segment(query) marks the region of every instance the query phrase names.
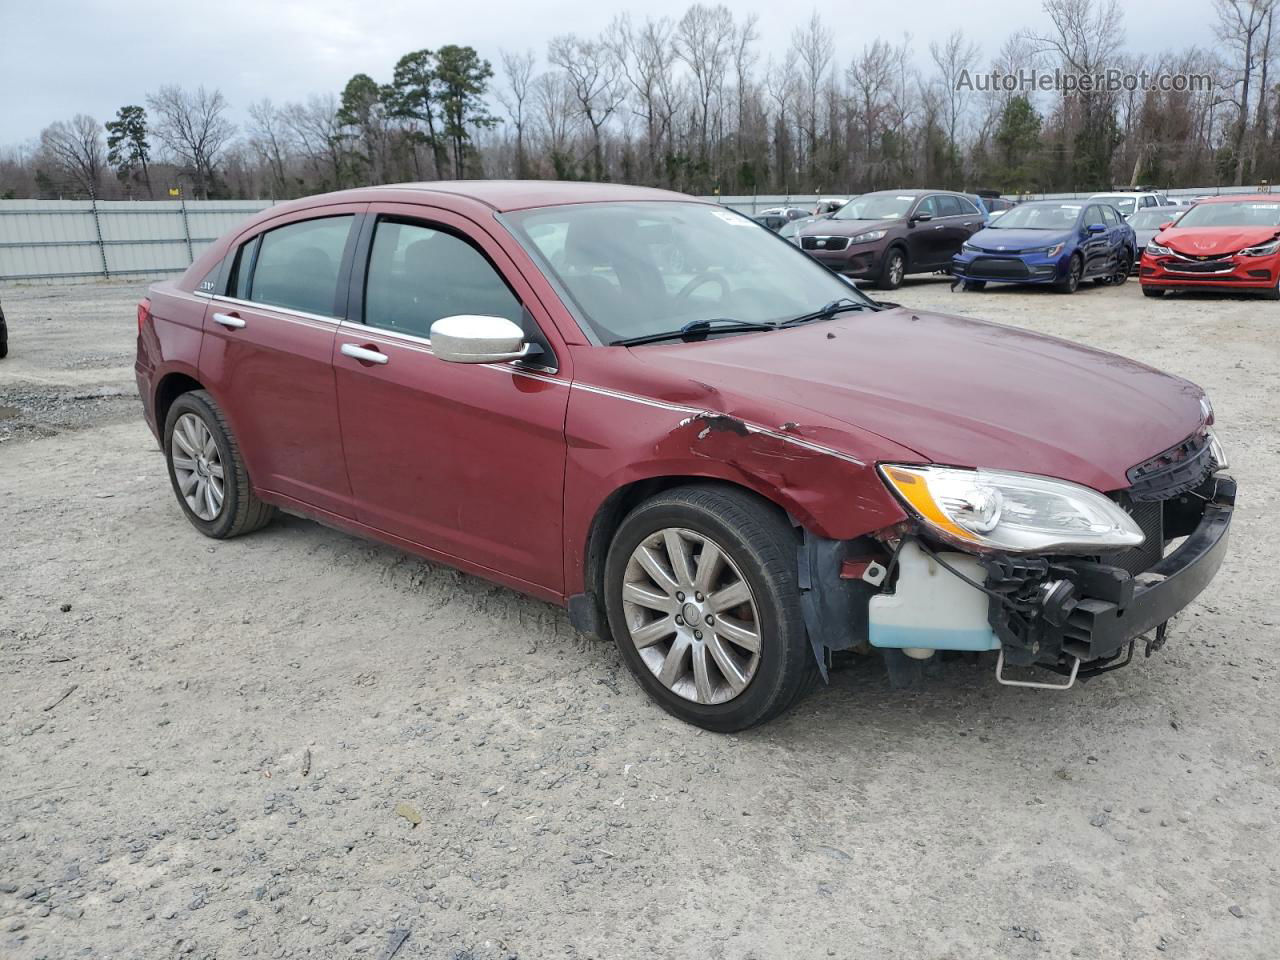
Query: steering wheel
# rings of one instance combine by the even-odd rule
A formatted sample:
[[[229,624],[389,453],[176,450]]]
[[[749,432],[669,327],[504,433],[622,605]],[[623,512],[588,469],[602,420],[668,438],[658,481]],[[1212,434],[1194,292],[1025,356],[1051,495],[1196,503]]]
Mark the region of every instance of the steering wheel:
[[[687,300],[695,290],[708,283],[713,282],[719,285],[721,292],[721,299],[730,292],[729,284],[722,274],[704,273],[693,277],[676,293],[676,300]]]

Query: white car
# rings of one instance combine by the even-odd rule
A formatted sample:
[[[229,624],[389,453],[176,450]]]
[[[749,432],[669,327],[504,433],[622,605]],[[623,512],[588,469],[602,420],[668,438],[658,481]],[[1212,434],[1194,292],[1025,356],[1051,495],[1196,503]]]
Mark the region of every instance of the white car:
[[[1100,200],[1114,206],[1126,219],[1138,210],[1148,207],[1165,206],[1170,205],[1170,201],[1164,194],[1150,191],[1123,191],[1119,192],[1095,193],[1088,200]]]

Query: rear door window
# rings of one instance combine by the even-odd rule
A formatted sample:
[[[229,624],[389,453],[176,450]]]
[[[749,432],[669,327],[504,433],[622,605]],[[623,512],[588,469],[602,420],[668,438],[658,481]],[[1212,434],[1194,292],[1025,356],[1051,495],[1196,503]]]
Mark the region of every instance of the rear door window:
[[[942,217],[962,216],[968,213],[962,204],[959,198],[951,196],[943,195],[937,198],[938,206]]]
[[[341,265],[354,217],[350,214],[292,223],[262,234],[246,291],[238,282],[238,296],[254,302],[327,317],[340,315],[335,305]],[[240,274],[244,273],[243,262],[252,245],[242,248]]]
[[[365,290],[364,322],[371,326],[429,339],[431,324],[444,317],[463,314],[502,317],[522,326],[523,306],[497,271],[479,250],[457,235],[419,223],[382,220],[376,226],[370,255]]]

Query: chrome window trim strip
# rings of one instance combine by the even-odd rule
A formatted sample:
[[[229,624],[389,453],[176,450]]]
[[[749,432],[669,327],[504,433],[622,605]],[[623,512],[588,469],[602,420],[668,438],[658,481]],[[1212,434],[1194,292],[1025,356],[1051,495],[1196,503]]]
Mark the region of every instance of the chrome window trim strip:
[[[252,309],[268,311],[303,320],[308,320],[335,326],[343,322],[343,318],[314,314],[285,307],[264,303],[244,300],[224,295],[212,295],[211,299],[220,302],[230,303]]]

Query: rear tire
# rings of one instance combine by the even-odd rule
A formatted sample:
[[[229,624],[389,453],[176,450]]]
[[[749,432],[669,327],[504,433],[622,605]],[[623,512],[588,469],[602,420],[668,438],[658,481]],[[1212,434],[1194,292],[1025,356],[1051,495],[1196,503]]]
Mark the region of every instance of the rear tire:
[[[643,689],[666,711],[689,723],[717,732],[733,732],[763,723],[789,708],[811,685],[818,668],[802,618],[796,569],[797,535],[781,511],[752,494],[728,485],[675,487],[640,504],[623,521],[613,539],[605,565],[604,587],[609,626],[622,657]]]
[[[204,389],[181,394],[173,403],[167,415],[163,434],[165,455],[172,487],[186,517],[199,532],[212,539],[226,539],[254,531],[268,523],[274,514],[274,508],[260,500],[253,491],[240,451],[223,413],[211,396]]]

